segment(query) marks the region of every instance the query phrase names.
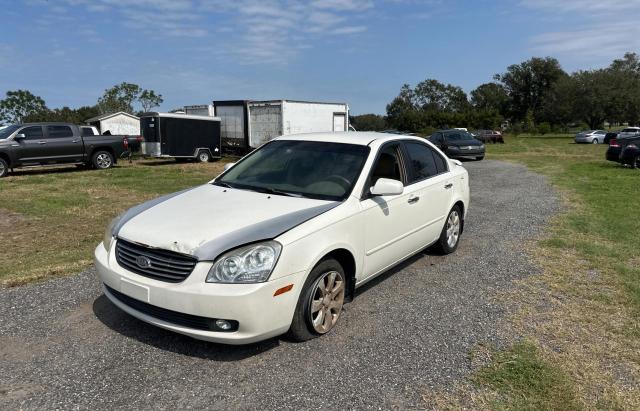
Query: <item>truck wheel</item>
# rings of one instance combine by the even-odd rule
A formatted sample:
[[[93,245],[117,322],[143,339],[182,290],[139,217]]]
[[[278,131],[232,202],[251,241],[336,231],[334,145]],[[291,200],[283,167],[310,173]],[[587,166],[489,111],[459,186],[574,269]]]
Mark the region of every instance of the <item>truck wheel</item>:
[[[101,150],[94,153],[92,157],[92,162],[93,166],[97,169],[107,169],[113,167],[114,161],[112,154],[110,152]]]
[[[0,158],[0,178],[7,176],[9,171],[9,166],[7,162],[2,158]]]
[[[205,163],[210,161],[211,160],[211,156],[209,152],[205,150],[200,150],[197,155],[197,160],[202,163]]]

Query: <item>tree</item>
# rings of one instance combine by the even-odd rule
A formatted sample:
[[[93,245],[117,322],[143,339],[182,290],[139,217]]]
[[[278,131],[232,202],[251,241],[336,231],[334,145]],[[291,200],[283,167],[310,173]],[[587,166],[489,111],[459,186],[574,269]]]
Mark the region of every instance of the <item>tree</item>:
[[[133,114],[134,109],[133,104],[138,98],[142,90],[139,85],[124,82],[105,90],[104,95],[98,100],[98,104],[101,114],[107,114],[121,111]]]
[[[380,131],[385,130],[387,126],[385,117],[380,115],[374,114],[365,114],[361,115],[355,116],[350,117],[350,123],[356,130],[361,131]]]
[[[72,109],[67,106],[50,110],[49,109],[36,113],[28,115],[24,119],[25,122],[65,122],[77,124],[83,123],[88,119],[99,115],[100,112],[97,106],[84,106],[76,109]]]
[[[139,95],[138,100],[142,107],[144,112],[149,112],[152,108],[160,106],[164,102],[163,98],[161,94],[157,94],[152,90],[148,90],[144,89]]]
[[[459,87],[448,84],[444,84],[434,79],[427,79],[417,85],[413,91],[414,104],[425,110],[440,110],[450,112],[461,112],[468,109],[469,105],[466,93]]]
[[[543,58],[534,57],[522,63],[509,66],[505,73],[496,75],[494,79],[500,81],[509,98],[508,111],[513,120],[519,121],[524,120],[529,110],[532,111],[534,119],[539,122],[546,121],[543,115],[542,107],[545,99],[555,83],[562,78],[567,76],[557,60],[551,57]]]
[[[6,94],[6,98],[0,101],[0,120],[9,123],[22,123],[25,117],[48,110],[47,109],[45,102],[41,97],[37,96],[26,90],[18,90],[14,91],[8,91]]]
[[[506,110],[509,98],[506,91],[503,86],[497,83],[492,82],[490,83],[484,83],[471,92],[471,103],[476,109],[483,110],[491,110],[496,111],[501,114],[504,114]]]

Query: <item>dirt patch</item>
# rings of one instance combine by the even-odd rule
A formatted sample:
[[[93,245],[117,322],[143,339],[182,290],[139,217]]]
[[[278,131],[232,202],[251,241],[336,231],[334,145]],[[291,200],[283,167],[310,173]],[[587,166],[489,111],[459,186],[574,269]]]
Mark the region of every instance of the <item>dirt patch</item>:
[[[0,208],[0,230],[4,230],[16,227],[15,226],[25,222],[27,219],[20,214],[9,211],[5,209]]]

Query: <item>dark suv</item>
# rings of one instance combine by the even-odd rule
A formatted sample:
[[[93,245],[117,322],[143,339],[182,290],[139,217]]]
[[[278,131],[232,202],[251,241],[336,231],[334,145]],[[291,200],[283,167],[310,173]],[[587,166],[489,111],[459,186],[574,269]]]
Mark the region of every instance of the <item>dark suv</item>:
[[[429,137],[429,141],[437,146],[451,158],[472,158],[478,160],[482,160],[485,155],[485,147],[483,143],[477,139],[470,133],[466,131],[454,129],[437,131]]]

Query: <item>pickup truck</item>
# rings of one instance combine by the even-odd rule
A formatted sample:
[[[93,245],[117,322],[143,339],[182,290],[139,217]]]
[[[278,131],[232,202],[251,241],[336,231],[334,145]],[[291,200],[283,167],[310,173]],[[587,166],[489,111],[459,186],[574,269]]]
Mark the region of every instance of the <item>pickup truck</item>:
[[[68,123],[25,123],[27,124],[12,125],[0,130],[0,177],[4,177],[12,170],[19,167],[58,164],[82,164],[94,167],[98,169],[106,169],[112,167],[122,155],[128,153],[129,147],[127,136],[107,135],[84,135],[79,126]]]

